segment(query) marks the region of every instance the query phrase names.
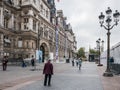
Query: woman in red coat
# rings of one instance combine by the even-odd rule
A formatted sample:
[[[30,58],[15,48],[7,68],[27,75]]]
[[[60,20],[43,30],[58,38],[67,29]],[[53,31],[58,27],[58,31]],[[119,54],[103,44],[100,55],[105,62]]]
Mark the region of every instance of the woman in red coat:
[[[51,84],[51,77],[53,74],[53,66],[51,62],[51,60],[47,60],[49,61],[46,63],[45,63],[43,71],[43,74],[45,74],[44,83],[44,85],[45,87],[48,81],[48,86],[52,85]]]

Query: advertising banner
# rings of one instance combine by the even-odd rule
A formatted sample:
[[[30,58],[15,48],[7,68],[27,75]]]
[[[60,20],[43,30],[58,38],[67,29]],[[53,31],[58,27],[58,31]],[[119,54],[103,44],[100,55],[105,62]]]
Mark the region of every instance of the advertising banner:
[[[43,54],[41,50],[36,50],[36,61],[37,59],[39,63],[41,63],[43,58],[42,56]]]
[[[53,60],[54,58],[53,53],[51,51],[49,55],[50,55],[50,60]]]

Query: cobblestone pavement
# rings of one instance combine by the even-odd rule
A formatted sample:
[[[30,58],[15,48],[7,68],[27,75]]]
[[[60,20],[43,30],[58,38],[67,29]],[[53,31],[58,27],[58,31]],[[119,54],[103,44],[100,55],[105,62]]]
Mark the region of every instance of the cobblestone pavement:
[[[80,69],[79,71],[77,67],[73,67],[69,64],[63,65],[60,66],[59,64],[59,68],[61,68],[65,65],[66,66],[64,70],[62,69],[60,69],[56,71],[52,78],[52,82],[50,87],[46,86],[47,87],[43,86],[43,77],[42,75],[42,79],[38,80],[32,80],[28,82],[23,83],[15,86],[14,87],[5,89],[6,90],[103,90],[103,89],[102,85],[101,80],[98,74],[97,67],[94,63],[84,62],[82,66],[81,71]],[[53,67],[55,68],[58,66]]]
[[[103,75],[104,71],[105,73],[106,67],[102,66],[104,67],[98,67],[98,71],[101,79],[102,81],[102,83],[104,90],[120,90],[120,75],[115,75],[112,77],[104,77]]]
[[[42,63],[40,64],[38,64],[35,71],[31,71],[32,68],[30,67],[23,68],[19,66],[8,66],[7,71],[2,71],[2,66],[0,66],[0,90],[6,89],[20,84],[23,83],[27,83],[27,82],[40,80],[44,77],[41,76],[43,76],[42,74],[43,66],[44,64]],[[62,64],[58,63],[54,63],[54,65],[56,68],[55,67],[55,72],[60,72],[65,69],[66,69],[66,68],[68,64],[64,63]],[[11,89],[14,90],[16,89]]]

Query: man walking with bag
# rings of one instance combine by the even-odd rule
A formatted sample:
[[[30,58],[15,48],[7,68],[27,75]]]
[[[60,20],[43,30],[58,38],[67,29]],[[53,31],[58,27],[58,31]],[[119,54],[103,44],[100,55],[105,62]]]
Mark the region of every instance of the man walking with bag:
[[[44,85],[45,87],[48,82],[48,86],[51,86],[51,78],[53,74],[53,66],[51,62],[51,60],[47,60],[49,61],[46,63],[45,63],[43,71],[43,74],[45,74],[44,83]]]

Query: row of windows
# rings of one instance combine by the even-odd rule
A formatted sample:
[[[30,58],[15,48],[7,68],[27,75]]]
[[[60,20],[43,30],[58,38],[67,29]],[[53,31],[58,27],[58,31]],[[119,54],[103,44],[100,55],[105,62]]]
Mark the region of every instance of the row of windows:
[[[49,18],[49,11],[44,8],[43,5],[40,5],[40,13],[46,17],[47,18]]]
[[[14,41],[13,43],[13,47],[19,48],[23,48],[23,43],[22,41],[18,41],[18,46],[15,39]],[[25,44],[25,47],[24,48],[30,48],[35,49],[36,47],[34,43],[33,42],[31,43],[27,41]],[[12,42],[6,42],[4,39],[4,47],[9,47],[10,49],[11,45]]]

